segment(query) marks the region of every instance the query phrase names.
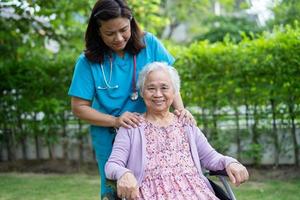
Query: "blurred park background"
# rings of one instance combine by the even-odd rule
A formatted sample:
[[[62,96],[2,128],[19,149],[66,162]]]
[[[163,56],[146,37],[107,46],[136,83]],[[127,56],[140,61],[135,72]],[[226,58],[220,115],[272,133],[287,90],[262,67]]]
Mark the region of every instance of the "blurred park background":
[[[295,0],[127,0],[143,30],[151,32],[161,39],[176,60],[175,66],[183,79],[181,92],[186,107],[197,117],[198,124],[216,149],[237,158],[252,169],[262,170],[264,172],[253,171],[261,185],[248,185],[240,190],[250,195],[248,198],[239,195],[240,199],[299,199],[300,174],[299,170],[300,112],[300,1]],[[82,174],[65,177],[64,181],[79,179],[78,186],[86,180],[95,187],[91,193],[90,187],[76,195],[70,196],[52,196],[57,199],[96,199],[99,185],[96,164],[86,123],[74,117],[70,110],[70,99],[67,94],[76,59],[84,49],[84,34],[91,9],[95,2],[94,0],[73,1],[69,0],[29,0],[25,1],[17,0],[6,1],[0,0],[0,168],[0,200],[15,199],[43,199],[42,195],[35,195],[27,198],[19,182],[28,186],[27,190],[35,191],[40,194],[33,183],[46,177],[41,175],[19,174],[19,172],[52,172],[61,173],[72,172],[89,173],[88,178]],[[60,193],[68,193],[69,188],[60,187],[57,183],[64,182],[60,178],[56,181],[48,183],[61,189]],[[284,186],[285,190],[281,192],[280,187],[289,182],[295,196],[287,197],[288,185]],[[268,191],[268,196],[250,196],[254,191],[261,195],[261,190]],[[15,198],[11,188],[21,190]],[[272,179],[281,179],[263,183],[265,177]],[[87,198],[79,194],[94,195]],[[36,187],[43,185],[43,181],[38,183]],[[51,180],[57,178],[50,176]]]

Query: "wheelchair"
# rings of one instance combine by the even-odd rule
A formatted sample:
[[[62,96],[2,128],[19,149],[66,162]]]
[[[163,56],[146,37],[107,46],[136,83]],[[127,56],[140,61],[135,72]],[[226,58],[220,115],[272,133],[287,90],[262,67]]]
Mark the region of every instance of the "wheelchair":
[[[227,180],[228,175],[227,174],[226,170],[224,169],[225,170],[213,171],[209,171],[205,173],[205,174],[209,181],[214,191],[216,196],[221,200],[236,200],[236,198],[230,185]],[[221,182],[223,186],[223,187],[220,186],[209,179],[209,176],[214,176],[218,177]]]
[[[225,170],[213,171],[205,171],[204,174],[209,181],[214,191],[216,196],[221,200],[236,200],[236,198],[227,180],[228,175],[227,174],[226,170],[224,169]],[[118,198],[116,193],[110,193],[112,194],[108,194],[103,198],[101,199],[113,200],[123,200],[120,198]],[[214,176],[218,177],[221,182],[223,186],[224,187],[220,186],[209,179],[210,176]],[[107,180],[107,182],[113,187],[117,187],[115,186],[116,182],[115,181]]]

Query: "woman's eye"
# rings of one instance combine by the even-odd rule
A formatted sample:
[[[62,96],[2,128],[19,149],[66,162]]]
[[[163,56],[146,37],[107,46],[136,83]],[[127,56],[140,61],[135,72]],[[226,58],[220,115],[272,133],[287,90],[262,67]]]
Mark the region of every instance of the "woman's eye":
[[[121,30],[122,33],[126,32],[128,28],[125,28]]]

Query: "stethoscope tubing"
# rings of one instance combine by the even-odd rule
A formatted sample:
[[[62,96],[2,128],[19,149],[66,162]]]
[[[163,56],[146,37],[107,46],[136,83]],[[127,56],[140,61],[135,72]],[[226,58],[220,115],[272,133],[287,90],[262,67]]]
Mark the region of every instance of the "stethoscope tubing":
[[[112,59],[110,56],[110,70],[109,81],[107,81],[107,80],[102,63],[100,64],[101,70],[102,73],[105,86],[97,86],[97,89],[102,90],[114,89],[118,89],[119,87],[119,85],[110,86],[112,85],[110,85],[111,81],[112,73]],[[133,93],[136,93],[136,89],[135,85],[136,79],[135,80],[136,72],[136,58],[135,54],[133,58],[134,62],[134,69],[132,82],[133,88]]]

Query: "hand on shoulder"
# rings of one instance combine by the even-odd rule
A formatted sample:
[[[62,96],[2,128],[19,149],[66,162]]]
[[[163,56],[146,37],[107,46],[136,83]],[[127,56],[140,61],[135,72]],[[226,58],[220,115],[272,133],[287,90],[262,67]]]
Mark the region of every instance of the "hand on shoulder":
[[[115,119],[115,127],[118,128],[122,126],[122,127],[127,128],[135,128],[142,122],[142,118],[140,114],[138,113],[128,112],[124,112],[123,114]]]
[[[183,122],[183,124],[189,124],[197,126],[197,123],[195,119],[191,113],[186,109],[180,109],[182,110],[175,109],[174,112],[174,114],[180,119],[178,120]]]

